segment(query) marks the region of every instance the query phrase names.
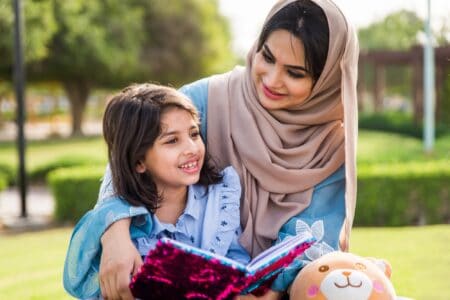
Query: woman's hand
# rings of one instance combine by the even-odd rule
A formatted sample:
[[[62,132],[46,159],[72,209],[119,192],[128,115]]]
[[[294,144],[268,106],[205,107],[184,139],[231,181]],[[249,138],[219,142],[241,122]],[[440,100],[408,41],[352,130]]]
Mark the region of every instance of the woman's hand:
[[[251,294],[244,295],[240,295],[234,300],[277,300],[281,299],[282,295],[282,293],[276,291],[270,290],[267,292],[262,296],[258,297]]]
[[[130,276],[135,274],[143,263],[140,255],[130,238],[129,230],[131,219],[124,219],[116,222],[111,225],[102,236],[101,241],[103,250],[101,255],[99,279],[102,296],[106,299],[117,299],[130,300],[134,299],[129,288]]]

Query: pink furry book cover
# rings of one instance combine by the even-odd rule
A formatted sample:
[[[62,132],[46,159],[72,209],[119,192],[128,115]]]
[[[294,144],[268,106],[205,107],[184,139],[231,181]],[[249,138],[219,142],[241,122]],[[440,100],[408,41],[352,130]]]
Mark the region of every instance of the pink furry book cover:
[[[245,265],[230,259],[171,239],[164,238],[158,241],[156,248],[149,252],[140,271],[131,279],[130,288],[135,298],[142,299],[231,299],[238,294],[251,292],[256,295],[261,295],[266,292],[277,275],[298,256],[300,255],[314,243],[314,238],[307,234],[287,238],[263,252],[253,259],[249,264]]]

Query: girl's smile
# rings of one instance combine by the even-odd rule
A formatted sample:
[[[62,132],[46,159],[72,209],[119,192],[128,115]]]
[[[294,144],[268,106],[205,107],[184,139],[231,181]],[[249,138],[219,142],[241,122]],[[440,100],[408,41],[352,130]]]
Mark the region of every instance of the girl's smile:
[[[174,107],[166,110],[161,116],[161,125],[162,131],[152,146],[147,150],[144,160],[138,163],[136,168],[138,172],[149,172],[157,187],[157,190],[166,194],[184,189],[189,185],[197,183],[200,177],[200,172],[204,163],[205,147],[200,135],[199,127],[191,114],[187,111],[180,108]]]

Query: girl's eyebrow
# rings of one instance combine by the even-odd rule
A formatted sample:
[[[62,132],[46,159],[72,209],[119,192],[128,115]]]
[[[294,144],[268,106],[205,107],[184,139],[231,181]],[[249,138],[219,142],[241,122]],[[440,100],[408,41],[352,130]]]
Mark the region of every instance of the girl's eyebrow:
[[[305,72],[308,73],[308,71],[305,67],[298,65],[285,65],[285,67],[292,69],[300,70]],[[264,50],[268,56],[274,60],[275,62],[275,58],[274,56],[270,50],[267,44],[264,44],[263,46]]]
[[[158,138],[159,139],[161,139],[165,137],[175,135],[179,133],[179,131],[175,130],[171,131],[162,132]],[[195,125],[193,125],[188,129],[190,130],[195,129],[199,129],[199,127]]]

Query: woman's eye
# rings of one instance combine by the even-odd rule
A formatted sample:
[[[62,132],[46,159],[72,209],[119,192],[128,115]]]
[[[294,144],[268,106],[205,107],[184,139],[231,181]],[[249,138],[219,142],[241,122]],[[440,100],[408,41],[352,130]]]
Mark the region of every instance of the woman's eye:
[[[304,78],[307,76],[304,73],[292,71],[289,70],[288,73],[289,76],[296,79],[300,78]]]
[[[167,144],[174,144],[178,141],[177,138],[172,138],[168,140],[164,143]]]
[[[262,55],[264,59],[267,63],[274,63],[274,61],[273,57],[272,57],[267,53],[264,51],[262,51]]]

